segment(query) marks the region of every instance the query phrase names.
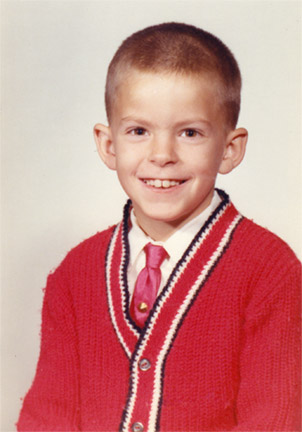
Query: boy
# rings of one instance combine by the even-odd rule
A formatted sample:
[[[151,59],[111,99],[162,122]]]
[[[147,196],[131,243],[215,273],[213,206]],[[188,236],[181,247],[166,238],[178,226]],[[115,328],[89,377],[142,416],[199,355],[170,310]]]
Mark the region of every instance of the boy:
[[[189,25],[170,23],[151,27],[136,33],[123,42],[109,66],[106,88],[106,104],[109,126],[96,125],[94,131],[99,154],[109,168],[117,171],[120,182],[130,199],[125,207],[122,222],[87,240],[70,252],[56,271],[49,276],[44,299],[41,352],[34,383],[25,399],[18,424],[18,430],[69,431],[227,431],[299,431],[299,306],[300,264],[287,245],[274,235],[240,215],[223,191],[215,190],[216,173],[227,174],[243,160],[248,131],[236,127],[239,112],[241,80],[238,66],[230,50],[213,35]]]

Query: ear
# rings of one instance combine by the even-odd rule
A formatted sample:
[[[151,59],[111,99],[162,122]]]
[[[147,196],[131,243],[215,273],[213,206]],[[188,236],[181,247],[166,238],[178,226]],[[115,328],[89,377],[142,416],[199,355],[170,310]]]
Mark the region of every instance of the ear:
[[[100,124],[96,124],[94,128],[94,136],[98,151],[99,155],[108,168],[113,169],[111,170],[116,170],[116,157],[112,137],[111,129],[104,125]]]
[[[227,137],[226,144],[222,161],[219,168],[219,174],[226,174],[232,171],[236,167],[240,164],[244,157],[245,153],[248,136],[247,130],[243,128],[240,128],[233,130],[229,133]]]

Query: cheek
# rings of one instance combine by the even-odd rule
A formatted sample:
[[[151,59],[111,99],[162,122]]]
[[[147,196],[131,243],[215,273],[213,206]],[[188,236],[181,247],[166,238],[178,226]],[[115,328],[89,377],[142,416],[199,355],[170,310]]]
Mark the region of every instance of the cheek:
[[[203,181],[204,181],[208,180],[212,182],[216,177],[218,173],[221,164],[220,157],[211,157],[209,158],[205,156],[203,158],[195,159],[195,162],[193,166],[191,160],[191,171],[193,175]]]
[[[204,173],[206,173],[218,171],[220,164],[221,159],[220,155],[206,154],[206,153],[201,156],[200,155],[195,157],[193,153],[191,154],[191,158],[192,159],[188,160],[187,166],[191,166],[192,171],[196,173],[201,175]]]
[[[207,156],[208,163],[209,169],[218,171],[220,165],[224,154],[223,147],[224,146],[220,145],[218,147],[217,143],[215,147],[215,151],[210,151]]]
[[[134,170],[141,164],[144,159],[144,153],[143,149],[138,147],[139,146],[132,145],[128,143],[125,143],[116,147],[116,161],[117,165],[120,169],[124,171],[128,170]]]
[[[119,177],[123,177],[125,178],[127,177],[135,174],[137,170],[139,163],[135,157],[136,156],[128,152],[123,152],[123,154],[116,157],[116,164],[117,170]]]

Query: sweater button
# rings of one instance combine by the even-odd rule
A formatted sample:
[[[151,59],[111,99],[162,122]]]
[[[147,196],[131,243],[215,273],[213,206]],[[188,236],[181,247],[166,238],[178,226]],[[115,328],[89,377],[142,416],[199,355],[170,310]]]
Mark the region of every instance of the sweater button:
[[[140,360],[139,365],[140,370],[145,371],[149,370],[151,366],[151,364],[149,360],[144,358]]]
[[[133,423],[132,427],[132,431],[135,432],[142,432],[144,431],[144,427],[142,423],[138,422],[134,422],[136,423]]]

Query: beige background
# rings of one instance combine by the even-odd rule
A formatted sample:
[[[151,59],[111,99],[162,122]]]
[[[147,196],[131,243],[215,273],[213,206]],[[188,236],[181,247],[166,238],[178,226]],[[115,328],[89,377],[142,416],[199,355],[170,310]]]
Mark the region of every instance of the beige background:
[[[103,93],[106,68],[120,41],[134,31],[151,24],[175,20],[194,24],[216,34],[233,50],[240,64],[244,81],[242,111],[239,124],[248,128],[250,135],[246,159],[234,173],[219,179],[218,185],[228,191],[239,210],[284,238],[301,258],[300,211],[301,180],[300,135],[300,35],[301,25],[300,2],[292,1],[127,1],[2,1],[2,194],[2,403],[2,431],[13,431],[20,407],[20,400],[30,385],[34,374],[39,347],[40,315],[43,289],[48,272],[57,266],[69,249],[85,238],[119,220],[125,199],[114,173],[107,170],[98,159],[91,128],[98,121],[104,122]]]

